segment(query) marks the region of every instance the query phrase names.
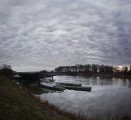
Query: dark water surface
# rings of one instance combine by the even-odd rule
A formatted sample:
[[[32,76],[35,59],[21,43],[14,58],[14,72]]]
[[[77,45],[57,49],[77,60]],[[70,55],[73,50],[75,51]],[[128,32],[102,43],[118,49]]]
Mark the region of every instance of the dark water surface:
[[[64,110],[73,112],[83,114],[89,117],[95,117],[99,116],[101,118],[107,117],[107,115],[111,114],[112,116],[115,115],[124,114],[131,115],[131,80],[127,79],[115,79],[117,78],[110,79],[104,78],[102,79],[98,77],[97,78],[91,77],[89,78],[77,76],[55,76],[56,82],[81,83],[82,83],[83,86],[90,86],[92,87],[92,91],[90,92],[80,91],[70,90],[66,90],[63,92],[59,92],[43,94],[40,95],[41,99],[46,99],[51,103],[57,106],[61,109],[65,109]]]

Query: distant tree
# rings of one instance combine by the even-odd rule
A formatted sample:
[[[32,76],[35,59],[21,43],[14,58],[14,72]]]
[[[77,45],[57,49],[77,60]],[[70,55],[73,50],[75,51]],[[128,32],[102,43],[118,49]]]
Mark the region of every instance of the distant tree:
[[[97,67],[98,69],[97,65],[93,64],[92,65],[92,73],[97,73]]]
[[[118,69],[119,68],[115,66],[114,68],[113,66],[113,73],[115,73],[116,74],[120,72]]]
[[[106,71],[104,70],[105,66],[104,65],[100,65],[99,67],[99,71],[100,73],[104,73]]]
[[[55,69],[55,71],[59,72],[70,73],[88,73],[86,74],[91,73],[107,73],[108,75],[108,73],[111,74],[112,74],[114,70],[113,66],[101,65],[93,64],[89,64],[85,65],[77,64],[78,65],[70,66],[61,66]]]
[[[113,67],[111,66],[104,66],[104,72],[107,73],[112,74],[113,72]]]
[[[123,72],[126,74],[128,71],[128,67],[126,66],[124,67],[123,68]]]
[[[11,65],[2,64],[0,67],[0,69],[11,69]]]
[[[130,67],[129,73],[131,74],[131,64]]]
[[[57,68],[55,68],[56,73],[57,72],[63,72],[63,67],[61,66]]]
[[[13,71],[10,65],[8,65],[4,64],[0,66],[0,75],[1,75],[9,77],[13,75],[14,75],[15,72]]]
[[[85,66],[85,72],[88,73],[91,71],[91,66],[92,65],[88,64],[86,65]]]

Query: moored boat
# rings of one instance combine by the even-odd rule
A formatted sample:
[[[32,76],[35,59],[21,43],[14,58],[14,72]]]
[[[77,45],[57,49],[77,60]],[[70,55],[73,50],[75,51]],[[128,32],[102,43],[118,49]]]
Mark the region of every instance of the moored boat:
[[[45,88],[59,91],[63,91],[65,89],[62,85],[52,82],[43,82],[39,84],[41,85],[41,86]]]
[[[59,84],[66,86],[81,86],[83,84],[75,83],[64,83],[56,82]]]
[[[86,91],[91,91],[92,88],[90,87],[83,87],[79,86],[81,87],[77,86],[64,86],[64,88],[71,90]]]

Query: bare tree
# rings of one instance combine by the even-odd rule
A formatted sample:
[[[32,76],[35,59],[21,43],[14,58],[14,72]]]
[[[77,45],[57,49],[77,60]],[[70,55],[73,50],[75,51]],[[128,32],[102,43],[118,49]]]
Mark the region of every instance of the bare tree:
[[[14,75],[14,71],[12,69],[10,65],[8,65],[4,64],[0,66],[0,75],[6,76],[9,77],[13,75]]]

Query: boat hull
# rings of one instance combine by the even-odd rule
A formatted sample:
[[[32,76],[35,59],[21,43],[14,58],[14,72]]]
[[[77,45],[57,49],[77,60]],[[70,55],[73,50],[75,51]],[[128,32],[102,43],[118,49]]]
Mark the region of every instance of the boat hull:
[[[79,88],[82,84],[69,83],[57,83],[65,86],[79,86]]]
[[[64,86],[64,88],[71,90],[84,91],[91,91],[92,88],[90,87],[82,87],[70,86]]]
[[[60,88],[47,86],[45,85],[41,85],[41,87],[42,87],[53,90],[59,91],[63,91],[64,89],[65,88]]]

